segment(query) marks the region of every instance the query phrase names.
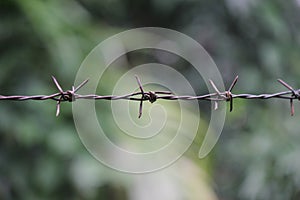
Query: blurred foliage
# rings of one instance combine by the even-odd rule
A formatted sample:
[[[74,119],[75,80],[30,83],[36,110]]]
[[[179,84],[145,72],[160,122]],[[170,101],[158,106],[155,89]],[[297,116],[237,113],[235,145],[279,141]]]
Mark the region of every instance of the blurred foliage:
[[[300,132],[300,106],[296,104],[296,116],[289,117],[288,102],[282,100],[252,101],[236,100],[233,112],[229,114],[221,137],[214,150],[207,159],[199,160],[197,155],[202,138],[200,129],[195,142],[184,156],[171,166],[155,174],[137,175],[122,174],[101,165],[86,151],[77,134],[73,122],[70,104],[64,104],[60,118],[54,118],[54,102],[1,102],[0,109],[0,199],[118,199],[218,199],[300,199],[300,157]],[[49,94],[56,90],[50,79],[50,75],[55,75],[65,89],[69,88],[83,59],[97,44],[113,34],[135,27],[150,26],[166,27],[180,31],[199,41],[215,60],[227,85],[237,73],[241,77],[234,92],[258,93],[285,90],[274,80],[282,78],[296,88],[300,83],[300,0],[287,1],[273,0],[260,1],[256,0],[228,0],[224,1],[184,0],[90,0],[86,1],[80,0],[1,0],[0,5],[0,94]],[[199,94],[204,92],[191,66],[178,59],[177,65]],[[139,63],[146,63],[150,58],[130,55],[132,67]],[[207,127],[209,113],[203,113],[207,117],[201,120],[202,126]],[[201,110],[208,111],[207,104],[200,104]],[[103,86],[102,90],[111,91]]]

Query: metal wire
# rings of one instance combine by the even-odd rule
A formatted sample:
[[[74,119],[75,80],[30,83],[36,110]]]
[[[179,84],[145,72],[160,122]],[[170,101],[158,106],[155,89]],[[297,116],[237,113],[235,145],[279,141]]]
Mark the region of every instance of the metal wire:
[[[294,109],[293,100],[300,100],[300,89],[296,90],[288,84],[282,80],[278,78],[278,82],[288,89],[288,91],[286,91],[268,94],[233,94],[232,90],[236,84],[238,79],[238,76],[235,77],[228,90],[220,92],[212,80],[209,81],[215,91],[215,93],[206,94],[198,96],[192,96],[188,95],[180,96],[175,95],[168,91],[153,91],[145,92],[143,88],[140,80],[138,76],[135,76],[140,90],[140,92],[136,92],[119,96],[115,95],[109,95],[103,96],[94,94],[86,95],[82,95],[77,93],[79,89],[83,87],[88,81],[88,80],[83,81],[80,85],[75,88],[74,86],[69,90],[64,91],[54,76],[52,76],[53,81],[55,84],[59,92],[49,95],[44,95],[24,96],[20,95],[8,96],[0,95],[0,100],[15,101],[38,100],[42,101],[45,100],[52,100],[56,101],[56,116],[58,116],[60,112],[60,108],[61,102],[72,102],[76,100],[82,99],[103,100],[122,100],[140,101],[139,112],[139,119],[142,115],[143,102],[146,101],[153,103],[159,99],[168,100],[199,100],[214,101],[214,108],[217,109],[218,107],[218,102],[223,101],[228,101],[230,104],[230,113],[233,109],[233,99],[237,98],[244,99],[267,99],[274,98],[285,99],[289,99],[290,103],[291,113],[292,117],[294,114]]]

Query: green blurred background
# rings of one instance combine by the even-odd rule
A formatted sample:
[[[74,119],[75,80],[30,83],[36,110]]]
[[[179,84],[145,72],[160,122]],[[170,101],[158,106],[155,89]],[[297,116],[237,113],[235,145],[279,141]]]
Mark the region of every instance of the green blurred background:
[[[156,173],[141,175],[124,174],[110,169],[97,162],[87,151],[78,137],[72,117],[71,104],[64,103],[60,117],[55,118],[55,102],[50,101],[38,102],[0,102],[0,199],[110,199],[114,200],[139,199],[218,199],[222,200],[241,199],[300,199],[300,193],[300,107],[296,101],[294,118],[289,116],[289,102],[282,100],[271,99],[266,101],[252,100],[236,100],[234,111],[227,115],[226,123],[220,139],[213,151],[206,159],[200,161],[197,157],[201,137],[197,136],[195,142],[178,162],[167,168]],[[70,89],[77,71],[83,59],[98,43],[115,34],[135,27],[155,26],[173,29],[186,34],[201,43],[213,58],[222,74],[225,84],[229,85],[236,74],[241,77],[234,91],[236,93],[253,93],[274,92],[285,90],[275,79],[281,78],[296,88],[300,85],[300,0],[287,1],[275,0],[228,0],[224,1],[184,0],[40,0],[0,0],[0,94],[7,95],[20,94],[29,95],[54,93],[56,89],[49,76],[55,75],[65,89]],[[181,66],[180,71],[192,82],[197,83],[192,67],[178,60],[177,65]],[[209,110],[206,104],[199,106],[205,111],[201,123],[207,125],[209,118]],[[136,60],[140,55],[131,55],[134,64],[143,63],[149,60]],[[205,93],[200,87],[194,89],[198,94]]]

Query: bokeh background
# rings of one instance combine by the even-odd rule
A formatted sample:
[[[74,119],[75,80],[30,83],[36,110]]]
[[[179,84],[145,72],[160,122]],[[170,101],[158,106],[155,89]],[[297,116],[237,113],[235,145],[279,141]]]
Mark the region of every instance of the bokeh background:
[[[300,199],[300,122],[300,106],[295,102],[295,117],[290,117],[288,101],[272,99],[267,101],[253,100],[236,100],[233,112],[228,114],[221,137],[215,148],[207,158],[200,160],[197,156],[202,134],[197,135],[195,142],[178,162],[167,168],[156,173],[141,175],[124,174],[105,167],[93,158],[84,147],[77,134],[74,125],[70,104],[63,104],[61,116],[55,118],[55,102],[50,101],[38,102],[29,101],[23,102],[0,101],[0,199],[110,199],[114,200],[179,199],[218,199],[222,200],[237,199]],[[55,75],[65,89],[70,88],[74,81],[76,73],[82,61],[98,43],[115,34],[135,27],[155,26],[173,29],[186,34],[201,43],[215,61],[227,87],[237,74],[241,77],[233,92],[237,93],[252,93],[275,92],[285,90],[275,79],[281,78],[296,88],[300,87],[300,0],[287,1],[275,0],[227,0],[223,1],[185,0],[64,0],[0,0],[0,94],[6,95],[21,94],[27,95],[40,94],[50,94],[57,91],[49,76]],[[206,92],[201,86],[197,87],[198,78],[189,64],[169,56],[150,56],[145,52],[136,52],[129,56],[130,64],[127,68],[152,61],[161,62],[174,65],[189,80],[193,83],[195,91],[199,94]],[[201,104],[201,122],[205,127],[209,121],[209,104]],[[102,84],[102,90],[109,92],[109,86]],[[112,75],[108,80],[116,80]],[[176,108],[172,112],[177,113]]]

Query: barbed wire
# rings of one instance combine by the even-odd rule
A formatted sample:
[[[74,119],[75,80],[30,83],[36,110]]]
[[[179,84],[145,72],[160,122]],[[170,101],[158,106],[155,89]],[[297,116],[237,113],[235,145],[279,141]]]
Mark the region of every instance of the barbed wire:
[[[64,91],[54,76],[52,76],[52,79],[59,92],[49,95],[36,95],[30,96],[16,95],[10,96],[0,95],[0,100],[20,101],[33,100],[38,100],[42,101],[47,100],[52,100],[56,101],[56,116],[60,115],[60,106],[62,102],[73,102],[80,99],[101,100],[121,100],[140,101],[138,118],[142,117],[143,103],[144,101],[148,101],[151,103],[153,103],[159,99],[168,100],[195,100],[202,101],[200,100],[211,101],[214,103],[214,110],[218,109],[218,103],[221,101],[225,101],[229,102],[230,108],[229,107],[230,113],[233,109],[233,101],[235,98],[246,99],[268,99],[272,98],[287,99],[290,101],[290,112],[292,117],[295,113],[294,109],[293,100],[300,100],[300,89],[295,90],[295,89],[281,79],[276,80],[289,90],[286,91],[268,94],[233,94],[232,91],[238,80],[238,76],[236,76],[228,89],[224,92],[220,92],[212,80],[208,80],[216,93],[212,93],[196,96],[184,95],[180,96],[176,95],[169,91],[153,91],[145,92],[138,76],[135,75],[136,80],[139,87],[140,91],[123,95],[107,95],[103,96],[94,94],[85,95],[77,94],[78,90],[88,83],[88,79],[84,81],[77,87],[72,86],[72,89]]]

